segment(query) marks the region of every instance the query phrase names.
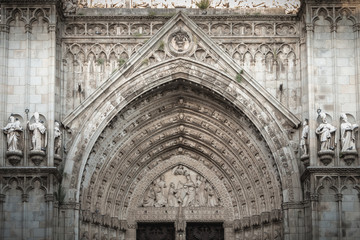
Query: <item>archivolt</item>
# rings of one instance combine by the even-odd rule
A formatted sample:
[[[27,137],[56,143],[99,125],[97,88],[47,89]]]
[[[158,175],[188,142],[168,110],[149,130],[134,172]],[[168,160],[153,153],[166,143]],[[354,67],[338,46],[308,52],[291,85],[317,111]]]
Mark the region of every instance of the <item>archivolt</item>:
[[[294,196],[294,188],[300,188],[297,165],[292,151],[289,147],[287,135],[285,128],[291,128],[299,124],[290,119],[297,119],[292,116],[285,116],[286,112],[277,109],[275,102],[271,102],[262,94],[260,90],[248,83],[238,84],[226,75],[204,65],[187,59],[176,58],[162,63],[145,70],[130,77],[125,73],[115,82],[107,86],[104,91],[99,91],[90,97],[93,101],[91,105],[82,106],[73,112],[64,123],[73,130],[74,134],[66,165],[65,170],[71,178],[65,179],[63,185],[69,189],[77,191],[77,199],[79,200],[81,178],[85,176],[84,172],[88,157],[94,147],[95,142],[102,139],[101,134],[106,127],[112,121],[119,112],[143,94],[158,88],[163,84],[179,79],[185,79],[191,83],[195,83],[208,89],[230,102],[233,107],[244,114],[260,133],[267,143],[274,158],[280,175],[284,194],[284,201],[295,200],[300,200],[300,196]],[[275,118],[275,115],[279,116],[282,120]]]

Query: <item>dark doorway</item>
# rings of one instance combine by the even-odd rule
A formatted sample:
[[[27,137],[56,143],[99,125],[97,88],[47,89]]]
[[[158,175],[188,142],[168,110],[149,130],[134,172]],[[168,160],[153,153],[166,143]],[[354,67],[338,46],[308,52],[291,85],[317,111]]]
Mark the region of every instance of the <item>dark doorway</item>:
[[[224,240],[224,234],[223,223],[187,223],[186,228],[186,239],[189,240]]]
[[[136,239],[139,240],[175,240],[175,230],[174,223],[138,223],[138,226],[136,235]]]

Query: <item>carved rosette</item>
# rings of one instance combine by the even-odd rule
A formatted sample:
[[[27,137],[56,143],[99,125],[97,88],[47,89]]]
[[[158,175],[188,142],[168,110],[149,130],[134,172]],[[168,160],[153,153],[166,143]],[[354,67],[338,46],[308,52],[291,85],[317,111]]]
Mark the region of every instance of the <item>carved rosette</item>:
[[[6,152],[6,156],[9,162],[12,166],[16,166],[19,165],[23,156],[23,155],[22,151],[18,150],[16,151],[8,151]]]

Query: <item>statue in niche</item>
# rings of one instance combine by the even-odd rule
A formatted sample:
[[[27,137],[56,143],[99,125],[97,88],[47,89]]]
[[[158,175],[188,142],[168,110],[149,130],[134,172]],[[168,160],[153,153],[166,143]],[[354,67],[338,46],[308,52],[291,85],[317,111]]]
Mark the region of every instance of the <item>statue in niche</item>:
[[[356,150],[355,141],[355,133],[358,129],[359,126],[357,124],[353,124],[349,122],[345,113],[342,113],[340,116],[341,121],[342,119],[341,128],[341,138],[340,136],[341,142],[341,151],[344,152],[348,151],[352,151]]]
[[[60,129],[60,124],[57,122],[55,122],[54,131],[54,154],[58,155],[60,154],[61,144],[62,137],[62,133]]]
[[[326,114],[323,112],[322,111],[319,115],[321,119],[322,123],[317,127],[316,132],[320,137],[320,141],[321,145],[320,147],[320,151],[323,151],[334,150],[334,146],[333,143],[334,143],[332,134],[335,133],[336,129],[337,128],[333,126],[327,122],[326,118]]]
[[[151,184],[145,192],[142,204],[143,207],[190,207],[214,207],[220,205],[220,201],[216,192],[210,183],[202,176],[182,165],[179,165],[164,173],[151,183]]]
[[[46,128],[43,123],[44,122],[40,121],[40,116],[38,112],[35,112],[34,115],[35,122],[31,124],[28,121],[28,127],[29,129],[32,133],[31,141],[32,143],[32,151],[44,151],[47,144],[46,140],[47,138],[47,133]]]
[[[14,118],[16,117],[10,115],[9,122],[4,129],[3,127],[3,131],[7,136],[7,144],[8,150],[9,152],[20,151],[19,146],[19,141],[21,133],[22,131],[23,133],[23,129],[20,124],[20,121]]]
[[[308,143],[307,141],[309,133],[308,119],[305,119],[303,123],[303,128],[300,142],[300,146],[302,151],[302,156],[307,156],[308,154],[308,149],[307,145]]]

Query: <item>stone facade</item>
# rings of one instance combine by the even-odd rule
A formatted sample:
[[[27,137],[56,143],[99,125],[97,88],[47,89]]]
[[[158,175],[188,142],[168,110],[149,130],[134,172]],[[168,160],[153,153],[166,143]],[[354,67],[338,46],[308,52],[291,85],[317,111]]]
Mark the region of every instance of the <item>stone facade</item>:
[[[149,223],[170,223],[174,225],[176,239],[186,239],[187,227],[203,223],[222,225],[225,239],[357,239],[360,234],[360,189],[358,127],[360,116],[360,3],[354,0],[302,1],[300,9],[270,8],[244,8],[214,7],[204,10],[189,8],[158,9],[134,7],[129,0],[110,8],[98,8],[93,1],[87,9],[85,1],[29,0],[3,0],[0,4],[0,125],[2,129],[0,152],[0,239],[136,239],[137,231]]]

